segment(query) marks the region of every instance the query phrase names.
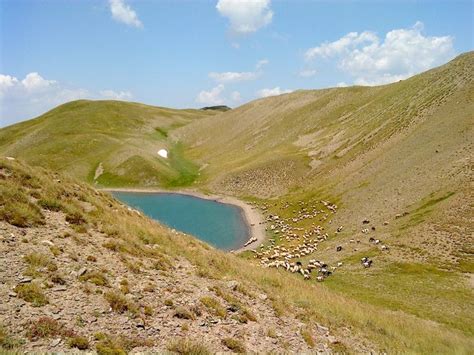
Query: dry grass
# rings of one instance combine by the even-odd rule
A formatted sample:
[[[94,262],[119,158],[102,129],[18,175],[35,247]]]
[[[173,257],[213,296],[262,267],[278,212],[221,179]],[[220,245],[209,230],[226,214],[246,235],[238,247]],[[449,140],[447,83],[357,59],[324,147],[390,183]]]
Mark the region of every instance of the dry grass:
[[[110,306],[112,310],[118,313],[122,313],[129,312],[133,314],[138,314],[138,307],[131,301],[128,298],[121,294],[113,291],[105,292],[104,298],[108,301]]]
[[[225,318],[227,314],[226,310],[222,305],[216,298],[210,297],[206,296],[208,297],[202,297],[200,300],[203,305],[210,311],[215,315],[219,316],[221,318]]]
[[[203,344],[199,342],[192,340],[184,338],[179,338],[181,339],[176,339],[171,342],[167,347],[169,351],[183,355],[209,355],[213,353]]]
[[[21,176],[25,174],[35,175],[41,188],[30,188],[44,197],[55,196],[63,203],[80,206],[79,201],[70,197],[63,199],[67,191],[79,190],[97,210],[93,213],[88,213],[87,218],[90,224],[114,225],[114,236],[110,239],[125,247],[116,250],[121,254],[133,256],[144,255],[153,259],[155,255],[138,236],[147,234],[150,239],[148,243],[159,245],[159,253],[172,260],[178,257],[186,259],[204,274],[213,275],[218,278],[236,280],[240,283],[252,288],[253,292],[267,294],[276,310],[289,316],[303,312],[308,320],[331,326],[331,330],[337,335],[338,329],[349,327],[355,336],[365,338],[378,351],[433,353],[465,353],[474,346],[471,336],[442,324],[410,315],[401,311],[396,312],[388,310],[382,305],[370,305],[333,291],[323,284],[308,283],[289,274],[269,269],[256,268],[246,260],[216,251],[195,240],[170,233],[167,229],[150,220],[129,211],[105,193],[98,193],[83,185],[63,179],[60,184],[53,183],[55,176],[38,168],[34,173],[32,169],[17,162],[8,162],[0,158],[0,166],[11,171],[8,184],[3,182],[10,191],[19,191],[26,196],[31,192],[23,186]],[[112,308],[118,312],[127,312],[131,307],[128,299],[119,293],[110,292],[105,295]],[[29,298],[31,303],[42,296],[31,297],[31,287],[44,297],[41,287],[22,284],[17,291],[20,297]]]
[[[244,343],[240,340],[233,338],[228,337],[223,339],[222,340],[222,344],[234,352],[239,353],[244,353],[246,352],[246,348]]]
[[[26,301],[31,303],[35,307],[40,307],[45,305],[49,303],[47,296],[44,293],[42,289],[38,284],[34,283],[27,283],[25,284],[21,284],[15,287],[14,291],[16,292],[18,296]]]

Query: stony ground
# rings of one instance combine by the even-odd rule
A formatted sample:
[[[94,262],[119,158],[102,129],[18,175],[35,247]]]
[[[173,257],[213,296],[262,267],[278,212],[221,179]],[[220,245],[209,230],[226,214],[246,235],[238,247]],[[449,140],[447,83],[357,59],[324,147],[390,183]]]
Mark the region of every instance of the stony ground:
[[[46,212],[46,225],[32,228],[18,228],[0,221],[0,278],[2,282],[0,289],[0,322],[15,339],[23,343],[22,349],[26,351],[67,351],[71,345],[71,338],[86,337],[88,349],[95,349],[111,337],[123,348],[125,343],[128,351],[165,351],[175,339],[189,339],[214,351],[240,350],[239,346],[250,352],[265,352],[289,350],[297,353],[312,351],[328,352],[330,343],[337,342],[325,327],[318,325],[309,331],[299,320],[276,316],[266,294],[256,293],[232,280],[215,280],[199,276],[193,266],[185,259],[172,260],[169,264],[153,265],[151,260],[126,256],[114,250],[109,238],[94,229],[82,234],[73,230],[61,212]],[[38,285],[45,298],[36,305],[38,298],[28,301],[17,285]],[[117,301],[107,301],[111,294],[116,295]],[[235,343],[224,344],[223,339],[233,339]],[[314,349],[309,347],[308,343],[314,342]]]

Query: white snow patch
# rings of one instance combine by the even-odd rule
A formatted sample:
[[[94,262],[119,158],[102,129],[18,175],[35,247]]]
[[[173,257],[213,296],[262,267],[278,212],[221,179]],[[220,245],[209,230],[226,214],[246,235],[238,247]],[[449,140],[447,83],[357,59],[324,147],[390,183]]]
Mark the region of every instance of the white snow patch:
[[[161,149],[158,151],[158,155],[166,159],[168,158],[168,151],[165,149]]]

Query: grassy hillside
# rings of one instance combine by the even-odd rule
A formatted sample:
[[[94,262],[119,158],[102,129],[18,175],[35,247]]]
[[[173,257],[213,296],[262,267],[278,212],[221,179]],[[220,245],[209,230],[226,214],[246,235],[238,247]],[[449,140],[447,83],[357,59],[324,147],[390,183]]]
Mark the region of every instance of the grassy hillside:
[[[336,292],[367,303],[405,312],[458,329],[470,337],[474,337],[473,286],[474,270],[472,185],[472,173],[474,105],[474,52],[460,56],[446,65],[397,83],[376,87],[355,87],[310,91],[302,91],[255,101],[220,116],[187,126],[174,133],[190,148],[185,154],[203,167],[200,184],[216,192],[232,194],[266,205],[265,215],[279,215],[287,231],[279,234],[268,233],[271,239],[265,250],[267,256],[272,254],[276,246],[295,248],[303,244],[305,235],[319,224],[328,234],[328,239],[320,244],[318,251],[299,259],[304,262],[316,257],[332,264],[341,262],[345,265],[326,281],[327,287]],[[293,221],[294,217],[304,214],[323,199],[338,204],[337,213],[315,218]],[[364,256],[372,257],[375,264],[369,269],[360,269],[360,259]],[[388,249],[382,250],[380,245],[369,242],[370,238],[379,239]],[[203,134],[211,128],[215,133],[212,138]]]
[[[26,219],[36,236],[45,232],[42,223],[54,229],[55,222],[45,210],[53,198],[53,206],[60,203],[60,225],[72,210],[81,212],[91,230],[72,226],[76,232],[120,241],[119,250],[138,259],[152,243],[165,257],[186,259],[193,267],[185,269],[205,279],[186,279],[185,285],[204,283],[212,288],[214,280],[237,280],[255,293],[268,295],[267,306],[272,306],[271,321],[298,324],[300,336],[304,338],[307,330],[318,340],[317,322],[329,328],[338,341],[327,345],[336,350],[344,349],[430,353],[466,353],[474,346],[474,252],[472,190],[472,150],[474,99],[474,55],[471,51],[447,64],[403,81],[379,87],[355,87],[305,91],[257,100],[233,110],[222,113],[192,110],[178,111],[127,103],[79,101],[64,105],[36,119],[0,130],[0,153],[71,175],[81,180],[101,186],[193,186],[202,190],[234,195],[253,203],[267,219],[268,239],[263,247],[236,257],[218,252],[188,237],[176,236],[154,223],[125,209],[107,196],[75,182],[66,183],[60,195],[51,185],[51,173],[34,171],[23,165],[4,161],[6,169],[22,171],[42,183],[32,188],[24,178],[11,180],[3,173],[2,230],[16,235],[22,231],[8,225]],[[323,260],[330,265],[340,265],[323,283],[303,282],[302,277],[269,267],[271,263],[284,260],[283,252],[293,254],[289,261],[308,265],[310,259]],[[76,189],[87,197],[80,197],[97,208],[97,213],[85,212],[81,202],[74,201]],[[170,159],[164,163],[155,152],[163,147],[170,149]],[[369,269],[361,266],[361,257],[370,257],[374,263]],[[267,334],[263,328],[246,328],[252,334]],[[108,233],[102,226],[115,224],[119,230]],[[254,342],[243,330],[238,339]],[[303,350],[301,344],[294,343],[288,349]],[[300,253],[310,245],[315,246],[310,253]],[[224,349],[213,344],[212,350]]]
[[[391,311],[380,305],[370,305],[336,293],[325,283],[306,282],[282,270],[260,268],[239,257],[215,250],[193,238],[167,229],[117,202],[109,195],[55,173],[1,158],[0,163],[0,193],[1,269],[0,347],[4,349],[34,351],[63,351],[69,348],[94,349],[102,354],[130,350],[159,352],[170,350],[182,353],[205,353],[219,351],[282,351],[304,352],[309,350],[366,352],[370,351],[467,353],[474,346],[472,339],[459,330],[398,311]]]
[[[58,171],[62,171],[88,182],[106,186],[178,186],[192,183],[198,174],[198,167],[190,161],[184,158],[182,145],[169,139],[169,134],[175,129],[205,117],[215,116],[216,111],[190,110],[178,110],[148,106],[143,104],[113,101],[95,101],[79,100],[62,105],[33,120],[17,124],[0,130],[0,150],[4,156],[14,156],[25,160],[34,165],[44,166]],[[169,150],[169,160],[164,160],[157,155],[157,151],[163,148]]]

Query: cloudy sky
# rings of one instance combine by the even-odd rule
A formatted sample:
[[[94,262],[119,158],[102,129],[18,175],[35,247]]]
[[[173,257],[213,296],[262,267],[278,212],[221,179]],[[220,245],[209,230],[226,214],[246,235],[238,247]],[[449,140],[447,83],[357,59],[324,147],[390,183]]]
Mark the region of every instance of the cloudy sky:
[[[0,127],[39,115],[59,104],[78,98],[132,100],[155,105],[182,108],[224,104],[235,107],[256,98],[289,92],[293,90],[355,85],[378,85],[400,80],[448,61],[456,55],[473,49],[473,1],[437,1],[417,0],[383,1],[237,0],[0,0]]]

